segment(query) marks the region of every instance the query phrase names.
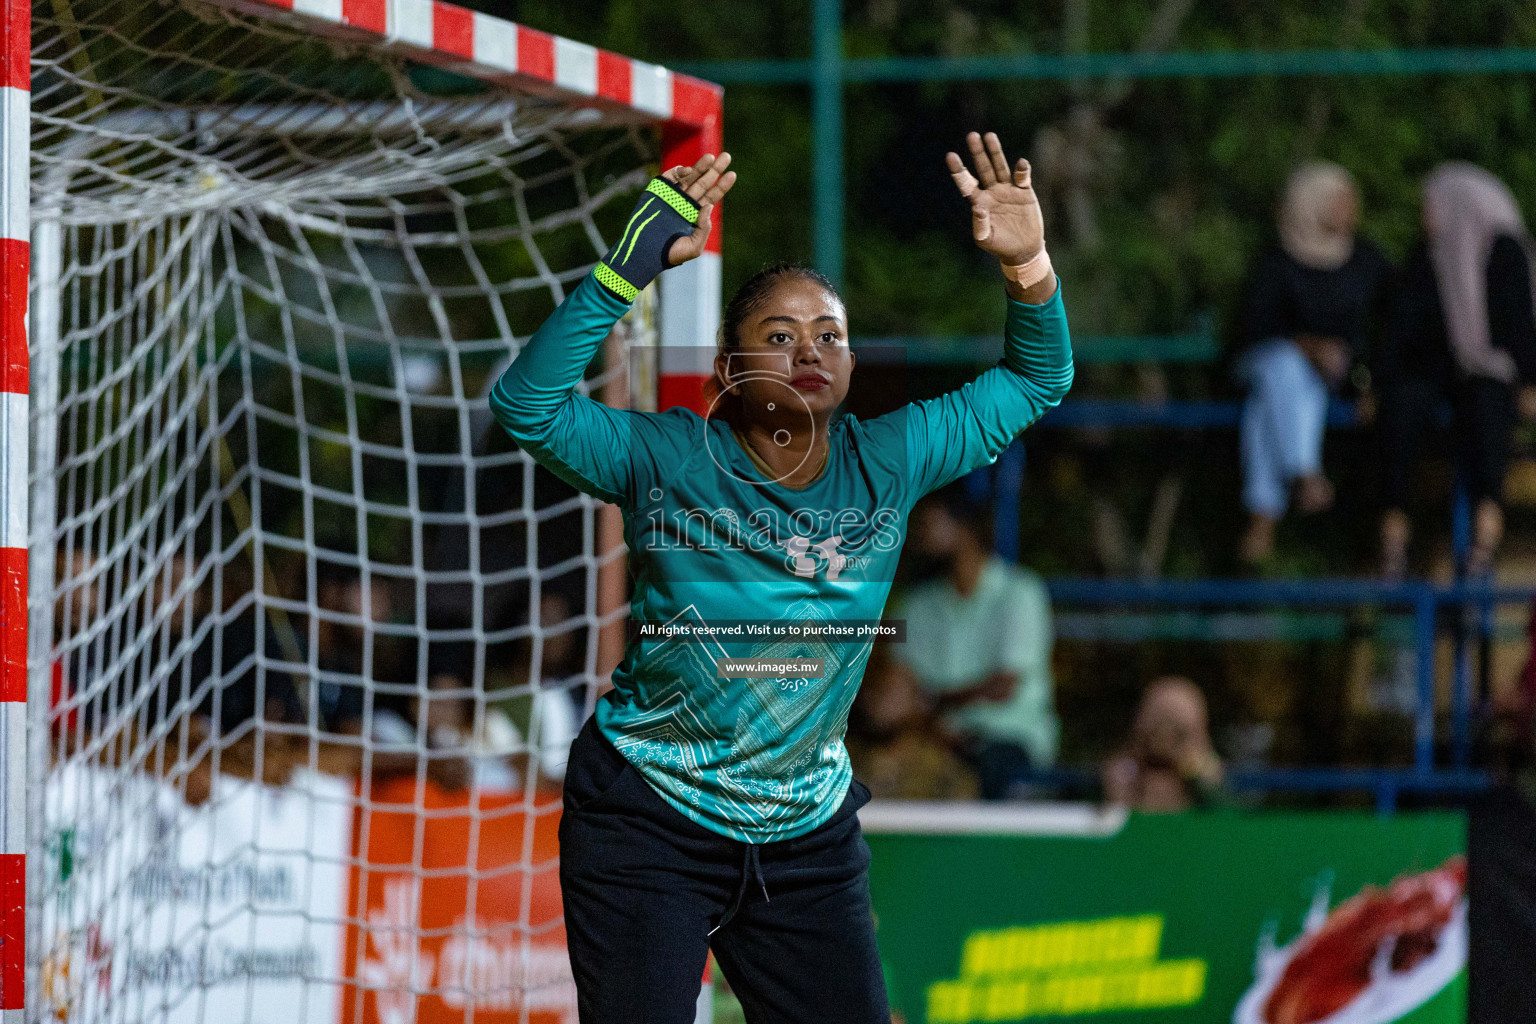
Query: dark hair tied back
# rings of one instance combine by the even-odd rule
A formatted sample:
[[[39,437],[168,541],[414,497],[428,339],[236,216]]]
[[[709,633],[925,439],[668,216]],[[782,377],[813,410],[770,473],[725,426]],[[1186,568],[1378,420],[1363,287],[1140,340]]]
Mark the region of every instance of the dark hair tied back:
[[[720,335],[717,341],[717,350],[724,352],[734,351],[741,346],[741,331],[748,319],[761,309],[776,286],[783,280],[803,280],[816,284],[842,303],[842,298],[830,279],[815,269],[787,262],[780,262],[766,266],[750,277],[739,287],[723,310]],[[716,378],[712,376],[704,384],[706,403],[713,408],[719,406],[719,411],[724,412],[725,403],[719,403],[722,391]]]

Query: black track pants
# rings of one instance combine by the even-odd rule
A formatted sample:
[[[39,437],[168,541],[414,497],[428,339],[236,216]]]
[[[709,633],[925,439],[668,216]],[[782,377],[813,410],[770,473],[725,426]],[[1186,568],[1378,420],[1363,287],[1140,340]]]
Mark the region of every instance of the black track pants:
[[[870,856],[855,814],[870,796],[856,780],[834,816],[812,832],[792,839],[756,845],[734,841],[695,824],[670,807],[589,721],[573,744],[565,782],[564,811],[560,826],[560,871],[568,944],[583,1024],[691,1024],[708,951],[712,950],[752,1024],[889,1024],[890,1018],[874,933],[867,878]]]

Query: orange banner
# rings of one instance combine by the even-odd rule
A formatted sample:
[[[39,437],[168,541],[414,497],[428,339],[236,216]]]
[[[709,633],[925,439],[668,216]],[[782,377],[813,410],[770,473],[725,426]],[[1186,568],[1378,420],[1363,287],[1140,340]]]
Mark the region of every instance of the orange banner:
[[[356,811],[345,958],[351,983],[344,986],[341,1022],[351,1024],[462,1024],[471,1006],[475,1021],[487,1023],[576,1024],[576,997],[566,950],[559,885],[557,831],[561,806],[558,792],[541,792],[530,806],[521,793],[483,793],[471,808],[468,793],[450,793],[429,782],[421,789],[412,778],[397,778],[375,785],[370,802]]]

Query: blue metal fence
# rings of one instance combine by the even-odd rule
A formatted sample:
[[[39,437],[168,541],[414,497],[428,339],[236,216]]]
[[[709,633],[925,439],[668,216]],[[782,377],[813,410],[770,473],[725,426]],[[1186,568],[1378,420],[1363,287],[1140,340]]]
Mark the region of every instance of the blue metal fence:
[[[1076,80],[1091,77],[1196,77],[1329,75],[1523,74],[1536,70],[1536,49],[1446,49],[1365,51],[1088,54],[1002,54],[967,57],[843,57],[841,0],[812,0],[812,59],[785,61],[738,61],[688,65],[684,69],[723,83],[809,83],[812,95],[815,256],[818,267],[840,283],[844,266],[843,90],[846,83],[1023,79]],[[1410,769],[1297,769],[1233,773],[1233,787],[1308,791],[1354,789],[1375,791],[1380,808],[1391,809],[1399,792],[1461,792],[1486,786],[1489,776],[1464,769],[1470,755],[1471,691],[1466,622],[1486,631],[1494,605],[1536,599],[1536,588],[1440,587],[1420,582],[1388,585],[1364,580],[1301,580],[1284,582],[1055,580],[1050,585],[1057,603],[1105,606],[1135,604],[1177,607],[1279,605],[1314,607],[1365,604],[1405,608],[1412,612],[1418,667],[1418,704],[1415,720],[1414,766]],[[1160,427],[1176,429],[1230,428],[1238,425],[1239,405],[1227,402],[1176,402],[1157,405],[1100,399],[1075,399],[1043,418],[1040,427]],[[1434,647],[1441,611],[1456,611],[1458,645],[1452,716],[1454,770],[1434,766]],[[995,499],[998,553],[1016,559],[1018,550],[1017,521],[1024,466],[1024,447],[1016,442],[989,472],[974,474],[966,483],[978,495]],[[978,348],[968,339],[949,339],[932,346],[938,352],[924,360],[925,345],[911,346],[919,361],[948,361],[958,351]],[[1179,360],[1205,360],[1214,354],[1209,339],[1180,339]],[[1335,429],[1355,425],[1355,412],[1347,403],[1333,403],[1328,420]],[[1133,345],[1105,346],[1105,359],[1136,356]],[[1466,510],[1458,504],[1458,535],[1465,532]]]
[[[1231,580],[1219,579],[1155,580],[1060,578],[1048,581],[1054,605],[1063,608],[1127,609],[1138,606],[1164,609],[1341,608],[1361,605],[1408,611],[1417,667],[1413,766],[1403,769],[1308,768],[1239,773],[1230,781],[1238,788],[1301,791],[1367,790],[1376,793],[1379,807],[1391,809],[1399,792],[1456,793],[1485,787],[1492,777],[1470,769],[1473,718],[1472,643],[1492,636],[1495,606],[1536,602],[1536,587],[1498,587],[1474,580],[1439,586],[1425,581],[1386,582],[1366,579]],[[1206,401],[1150,403],[1104,399],[1073,399],[1050,411],[1036,427],[1212,429],[1235,428],[1240,414],[1240,403]],[[1022,441],[1015,441],[991,467],[971,474],[964,483],[973,498],[991,501],[995,510],[995,543],[998,554],[1013,561],[1019,556],[1018,513],[1024,480],[1025,453]],[[1450,720],[1451,766],[1436,766],[1435,645],[1440,629],[1452,628],[1455,641]],[[1470,516],[1464,488],[1458,486],[1452,511],[1454,543],[1459,556],[1469,544]],[[1329,407],[1329,426],[1334,429],[1358,426],[1356,411],[1350,403],[1335,400]]]
[[[1042,417],[1035,428],[1124,428],[1137,427],[1179,429],[1230,429],[1238,426],[1242,403],[1231,401],[1176,401],[1153,403],[1119,399],[1077,398],[1067,400]],[[1329,403],[1328,424],[1330,429],[1345,429],[1357,426],[1359,422],[1354,403],[1336,400]]]
[[[1361,792],[1373,794],[1378,812],[1385,814],[1395,811],[1401,794],[1460,797],[1486,791],[1495,783],[1495,776],[1489,771],[1465,769],[1445,769],[1422,771],[1414,769],[1318,767],[1297,768],[1234,769],[1225,775],[1224,786],[1233,793],[1322,793]],[[1027,786],[1084,791],[1097,787],[1097,772],[1077,766],[1027,770],[1016,781]]]
[[[1438,585],[1422,581],[1387,582],[1365,579],[1255,580],[1159,580],[1155,581],[1059,578],[1048,581],[1053,603],[1059,606],[1123,607],[1128,606],[1197,607],[1201,606],[1232,607],[1276,606],[1316,608],[1358,605],[1405,608],[1412,611],[1416,672],[1413,772],[1418,776],[1435,771],[1435,645],[1443,610],[1449,613],[1457,644],[1451,706],[1451,758],[1453,767],[1463,770],[1470,765],[1473,694],[1469,640],[1490,627],[1493,607],[1509,604],[1530,605],[1536,598],[1536,587],[1500,587],[1478,582]]]

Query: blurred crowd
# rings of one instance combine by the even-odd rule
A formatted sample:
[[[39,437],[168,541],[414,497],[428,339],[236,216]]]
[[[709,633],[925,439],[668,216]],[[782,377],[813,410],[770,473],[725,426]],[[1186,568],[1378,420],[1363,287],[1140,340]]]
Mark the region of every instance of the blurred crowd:
[[[1379,448],[1380,574],[1397,580],[1406,575],[1413,532],[1409,510],[1417,467],[1427,452],[1450,448],[1471,505],[1471,536],[1459,571],[1473,577],[1489,574],[1504,531],[1503,496],[1513,430],[1519,419],[1536,417],[1536,326],[1533,322],[1532,240],[1511,191],[1489,172],[1467,162],[1439,165],[1422,183],[1421,237],[1399,268],[1359,232],[1361,197],[1349,173],[1333,163],[1308,163],[1292,173],[1280,205],[1275,243],[1254,266],[1239,334],[1238,377],[1248,389],[1240,429],[1245,504],[1250,516],[1240,555],[1249,565],[1260,565],[1273,553],[1276,524],[1291,506],[1304,515],[1324,511],[1335,501],[1334,485],[1323,473],[1322,452],[1331,396],[1353,398],[1353,416],[1374,428]]]
[[[557,782],[587,701],[587,625],[567,593],[554,586],[538,596],[535,615],[523,606],[508,617],[536,621],[511,642],[496,646],[476,685],[473,642],[431,640],[447,631],[419,628],[411,615],[413,582],[319,560],[308,578],[302,561],[257,589],[245,553],[219,565],[207,559],[196,577],[180,552],[140,577],[143,620],[125,621],[120,596],[124,574],[78,547],[57,552],[51,729],[58,752],[137,762],[172,776],[193,804],[208,797],[214,773],[282,783],[303,766],[372,782],[413,775],[445,789],[510,789]],[[300,599],[256,601],[256,589]],[[135,645],[122,642],[137,625]]]
[[[981,799],[990,801],[1036,797],[1049,790],[1059,737],[1051,664],[1053,639],[1049,598],[1041,578],[993,553],[988,508],[967,498],[962,488],[952,487],[923,500],[913,512],[906,554],[910,582],[887,613],[906,622],[906,642],[881,645],[872,660],[850,721],[848,743],[855,770],[877,797],[904,799]],[[1161,813],[1215,805],[1222,800],[1223,767],[1211,740],[1205,697],[1192,681],[1178,676],[1155,679],[1146,689],[1123,743],[1103,762],[1099,782],[1103,802]]]

